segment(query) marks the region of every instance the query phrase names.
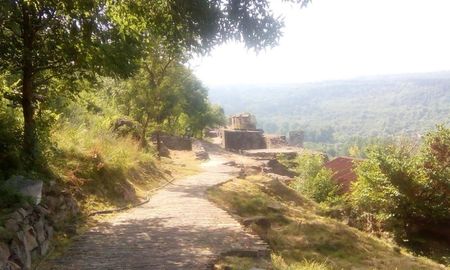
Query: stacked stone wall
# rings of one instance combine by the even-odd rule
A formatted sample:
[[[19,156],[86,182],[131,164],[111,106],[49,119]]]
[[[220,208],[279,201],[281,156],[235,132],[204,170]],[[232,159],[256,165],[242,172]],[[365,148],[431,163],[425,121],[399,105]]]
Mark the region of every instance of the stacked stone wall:
[[[44,202],[34,206],[26,203],[22,207],[3,217],[0,223],[0,270],[18,270],[22,269],[26,270],[31,269],[32,263],[41,257],[46,255],[50,250],[55,229],[61,231],[67,229],[67,221],[78,215],[79,209],[75,200],[71,197],[60,194],[58,195],[44,197]]]
[[[263,131],[227,130],[222,130],[222,143],[224,148],[228,150],[237,151],[243,150],[258,149],[263,149],[267,147],[266,142],[263,135]]]

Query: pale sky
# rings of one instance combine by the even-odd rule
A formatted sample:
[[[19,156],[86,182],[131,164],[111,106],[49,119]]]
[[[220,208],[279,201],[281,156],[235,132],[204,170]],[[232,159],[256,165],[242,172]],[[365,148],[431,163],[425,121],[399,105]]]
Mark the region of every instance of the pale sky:
[[[272,0],[274,9],[285,17],[284,35],[281,39],[278,47],[266,50],[257,54],[244,48],[243,44],[229,43],[218,47],[208,56],[193,59],[189,64],[199,78],[208,86],[225,84],[292,83],[353,78],[363,76],[388,74],[443,71],[450,71],[450,0],[315,0],[306,8],[300,9],[299,6],[285,3],[281,4],[281,0]]]

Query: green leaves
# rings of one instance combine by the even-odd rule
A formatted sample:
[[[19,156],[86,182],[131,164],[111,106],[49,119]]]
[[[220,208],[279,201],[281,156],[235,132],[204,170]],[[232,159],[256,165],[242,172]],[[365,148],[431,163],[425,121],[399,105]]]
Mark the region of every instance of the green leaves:
[[[195,135],[201,137],[203,129],[207,126],[212,126],[223,123],[225,117],[221,108],[210,106],[207,97],[207,90],[188,68],[183,65],[184,57],[182,53],[175,51],[163,41],[154,43],[148,45],[145,55],[141,62],[141,67],[138,73],[127,81],[117,96],[119,103],[123,104],[123,108],[137,121],[142,125],[144,135],[148,130],[159,131],[164,131],[181,135]]]
[[[439,125],[436,130],[428,133],[419,151],[417,151],[415,145],[407,144],[379,146],[373,146],[368,153],[368,159],[360,164],[357,169],[358,180],[352,184],[351,201],[356,212],[374,214],[388,229],[399,233],[410,232],[412,226],[425,229],[436,224],[449,224],[450,202],[450,171],[448,162],[450,158],[450,129]]]
[[[271,13],[267,0],[159,0],[153,1],[135,0],[13,0],[0,2],[0,70],[9,76],[8,81],[20,79],[18,95],[12,97],[21,105],[24,117],[23,151],[32,160],[37,144],[36,135],[40,127],[35,122],[37,113],[51,109],[60,109],[60,97],[73,97],[82,90],[81,85],[86,81],[95,82],[97,75],[119,78],[129,78],[137,74],[144,75],[140,67],[146,69],[145,83],[138,79],[131,91],[135,95],[136,118],[147,126],[151,119],[158,129],[170,118],[183,111],[194,120],[189,124],[198,131],[215,119],[206,101],[206,92],[198,81],[182,77],[174,79],[175,73],[191,76],[181,66],[190,54],[207,52],[216,45],[232,39],[244,42],[248,47],[258,50],[276,44],[281,34],[282,21]],[[193,98],[186,98],[181,102],[179,98],[186,89],[192,89]],[[186,104],[202,104],[191,115]],[[170,75],[166,76],[170,64]]]
[[[323,167],[324,161],[324,157],[321,155],[304,153],[297,158],[295,162],[297,163],[296,169],[299,175],[293,185],[293,187],[317,202],[331,202],[335,200],[340,191],[340,186],[332,180],[332,173],[330,170]]]

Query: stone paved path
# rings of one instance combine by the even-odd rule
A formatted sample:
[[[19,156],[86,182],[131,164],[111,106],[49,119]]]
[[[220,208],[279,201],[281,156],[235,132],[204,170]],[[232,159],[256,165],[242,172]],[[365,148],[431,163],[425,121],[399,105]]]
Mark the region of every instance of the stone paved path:
[[[218,156],[212,156],[211,160],[203,164],[204,173],[182,179],[156,193],[148,203],[137,208],[119,214],[109,221],[94,228],[82,236],[72,245],[62,257],[54,260],[51,269],[72,270],[99,269],[207,269],[212,260],[222,253],[233,250],[252,250],[267,251],[267,246],[256,236],[249,233],[235,220],[228,214],[206,199],[205,192],[208,187],[227,180],[231,177],[232,169],[221,164],[227,161]]]

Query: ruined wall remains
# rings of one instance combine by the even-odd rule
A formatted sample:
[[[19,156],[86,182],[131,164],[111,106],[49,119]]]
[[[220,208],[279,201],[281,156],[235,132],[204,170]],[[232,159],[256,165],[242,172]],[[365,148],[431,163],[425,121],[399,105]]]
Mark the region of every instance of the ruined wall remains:
[[[288,145],[287,141],[286,136],[274,135],[265,135],[266,144],[268,149],[277,148],[285,147]]]
[[[243,131],[239,130],[230,130],[226,129],[221,131],[222,145],[225,149],[230,150],[237,151],[241,150],[258,149],[263,149],[267,147],[263,134],[263,130],[253,130],[251,131],[247,130]]]
[[[190,151],[192,150],[192,141],[190,138],[186,137],[167,135],[160,135],[160,138],[164,145],[169,149],[173,150]]]
[[[294,146],[303,147],[304,141],[304,131],[290,131],[289,134],[289,145]]]
[[[251,114],[248,113],[245,113],[236,115],[230,117],[229,122],[229,128],[235,130],[256,130],[256,117]]]

